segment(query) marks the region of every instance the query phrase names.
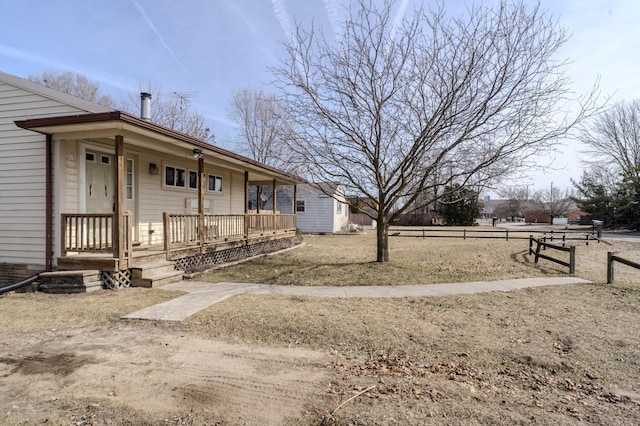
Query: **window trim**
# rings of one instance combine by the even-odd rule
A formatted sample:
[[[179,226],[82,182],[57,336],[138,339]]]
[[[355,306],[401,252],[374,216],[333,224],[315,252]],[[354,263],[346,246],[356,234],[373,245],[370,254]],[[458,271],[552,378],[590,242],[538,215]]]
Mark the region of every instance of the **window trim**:
[[[295,213],[306,213],[306,200],[302,199],[304,200],[297,199],[299,200],[296,200]],[[299,203],[301,203],[302,208],[300,211],[299,207]]]

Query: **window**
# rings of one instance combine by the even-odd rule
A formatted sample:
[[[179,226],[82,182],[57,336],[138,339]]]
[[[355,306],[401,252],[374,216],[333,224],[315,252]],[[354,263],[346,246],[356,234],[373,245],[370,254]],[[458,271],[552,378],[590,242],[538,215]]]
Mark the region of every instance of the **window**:
[[[335,213],[340,214],[342,213],[342,204],[341,202],[337,202],[337,212]]]
[[[198,189],[198,172],[196,171],[189,171],[189,189]]]
[[[132,159],[127,159],[126,162],[126,200],[134,200],[134,163]]]
[[[95,156],[95,154],[91,152],[86,152],[86,161],[90,162],[94,162],[96,161]]]
[[[186,182],[186,169],[170,166],[165,166],[165,186],[172,187],[181,188],[185,188]]]
[[[208,175],[208,191],[215,192],[222,192],[222,177],[212,175]]]
[[[107,165],[111,164],[111,157],[108,155],[101,155],[101,163]]]
[[[306,210],[306,205],[305,200],[296,200],[296,213],[304,213]]]

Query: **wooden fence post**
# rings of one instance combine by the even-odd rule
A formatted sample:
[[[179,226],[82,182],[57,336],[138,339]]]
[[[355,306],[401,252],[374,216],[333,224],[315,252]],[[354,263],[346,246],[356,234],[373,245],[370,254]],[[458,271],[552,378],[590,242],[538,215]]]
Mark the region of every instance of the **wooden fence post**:
[[[532,255],[533,253],[533,235],[530,235],[529,238],[529,255]]]
[[[506,229],[506,241],[510,240],[509,239],[509,231],[510,230]]]
[[[569,265],[570,270],[570,274],[575,274],[576,264],[576,246],[570,246],[570,267]],[[564,248],[564,244],[563,242],[563,246]]]
[[[613,282],[614,278],[614,273],[613,258],[614,252],[608,252],[607,255],[607,284],[609,284]]]

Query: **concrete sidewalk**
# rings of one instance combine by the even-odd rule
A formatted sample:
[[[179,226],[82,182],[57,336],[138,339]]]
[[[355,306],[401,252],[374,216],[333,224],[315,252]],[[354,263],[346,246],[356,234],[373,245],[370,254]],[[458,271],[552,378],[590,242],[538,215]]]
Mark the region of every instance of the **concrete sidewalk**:
[[[583,283],[590,283],[590,281],[574,277],[553,277],[549,278],[532,278],[505,280],[486,282],[449,283],[441,284],[385,286],[352,286],[338,287],[319,286],[315,287],[307,286],[294,286],[240,283],[211,283],[195,281],[182,281],[160,287],[169,290],[180,290],[189,293],[175,299],[137,311],[120,318],[125,319],[136,319],[166,321],[181,321],[197,312],[229,297],[240,294],[250,293],[255,294],[271,294],[322,297],[390,298],[439,296],[497,291],[508,291],[531,287]]]

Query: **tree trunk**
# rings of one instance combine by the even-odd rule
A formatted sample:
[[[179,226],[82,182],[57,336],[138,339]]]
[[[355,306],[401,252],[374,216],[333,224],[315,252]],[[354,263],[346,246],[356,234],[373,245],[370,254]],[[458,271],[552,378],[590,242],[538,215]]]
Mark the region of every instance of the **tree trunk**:
[[[389,262],[388,232],[388,223],[385,221],[379,221],[377,225],[377,262],[383,263],[383,262]]]

